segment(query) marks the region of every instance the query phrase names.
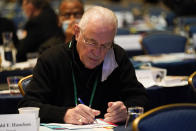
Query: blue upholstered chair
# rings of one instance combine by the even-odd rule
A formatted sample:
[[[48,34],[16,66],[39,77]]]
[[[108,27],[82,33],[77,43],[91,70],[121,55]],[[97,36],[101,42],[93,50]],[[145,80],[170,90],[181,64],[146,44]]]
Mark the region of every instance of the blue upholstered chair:
[[[196,130],[196,126],[195,121],[196,123],[196,104],[186,103],[181,103],[177,104],[173,104],[161,106],[150,110],[147,112],[141,115],[133,121],[132,126],[133,131],[194,131]]]
[[[193,17],[188,17],[184,16],[182,17],[178,17],[177,19],[178,25],[180,22],[180,24],[185,26],[191,24],[196,24],[196,17],[195,16]]]
[[[196,24],[193,25],[189,25],[188,27],[190,28],[188,30],[190,37],[194,36],[192,35],[196,33]]]
[[[188,79],[188,82],[191,87],[192,87],[195,92],[196,92],[196,71],[190,75]]]
[[[18,85],[20,92],[23,96],[25,95],[26,87],[29,83],[31,80],[33,76],[34,75],[29,75],[25,77],[24,77],[21,79],[20,80],[18,83]]]
[[[174,34],[166,33],[159,33],[157,34],[151,34],[144,37],[141,43],[144,51],[148,54],[154,54],[169,53],[184,52],[185,50],[186,41],[187,41],[186,37]]]
[[[117,31],[116,35],[129,35],[130,34],[130,30],[128,29],[122,28],[118,28]]]

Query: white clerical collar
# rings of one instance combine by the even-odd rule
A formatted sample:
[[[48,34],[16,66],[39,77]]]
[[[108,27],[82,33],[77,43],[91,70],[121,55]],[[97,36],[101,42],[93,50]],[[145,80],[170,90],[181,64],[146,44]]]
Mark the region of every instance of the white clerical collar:
[[[114,51],[112,47],[107,53],[104,59],[104,61],[102,71],[102,76],[101,80],[102,82],[106,80],[111,73],[112,73],[114,69],[118,67],[118,65],[116,61]]]

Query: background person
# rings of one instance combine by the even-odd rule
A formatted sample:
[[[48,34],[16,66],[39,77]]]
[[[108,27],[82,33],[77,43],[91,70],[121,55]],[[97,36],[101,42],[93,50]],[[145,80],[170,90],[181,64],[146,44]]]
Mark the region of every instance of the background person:
[[[71,40],[74,34],[74,26],[77,22],[78,23],[82,16],[84,12],[84,6],[81,0],[62,0],[62,1],[59,7],[59,17],[58,15],[59,21],[59,26],[62,27],[63,30],[65,34],[66,38],[66,43]]]
[[[50,6],[48,2],[48,0],[23,0],[22,5],[24,11],[28,19],[27,24],[26,22],[24,30],[26,31],[26,37],[22,40],[20,42],[17,55],[17,61],[25,61],[27,58],[27,54],[30,53],[34,52],[38,52],[40,46],[46,41],[50,38],[54,36],[62,35],[62,31],[58,26],[58,20],[57,16],[54,11]]]
[[[104,117],[104,121],[109,121],[114,123],[126,121],[127,115],[127,107],[134,106],[140,106],[144,107],[148,101],[145,90],[142,84],[137,81],[134,68],[131,63],[125,51],[120,47],[113,43],[117,28],[117,19],[114,13],[110,10],[106,8],[95,6],[95,7],[88,9],[80,21],[79,25],[76,24],[74,28],[75,32],[75,36],[69,44],[59,45],[44,52],[39,58],[33,72],[33,78],[27,88],[26,94],[20,102],[18,107],[33,106],[40,107],[40,114],[41,122],[54,122],[78,124],[86,124],[93,123],[95,117]],[[81,98],[86,105],[78,103],[78,98]]]
[[[74,25],[79,22],[80,18],[81,18],[84,11],[83,4],[80,0],[62,0],[61,4],[59,6],[59,10],[58,21],[59,19],[58,26],[62,29],[64,36],[63,38],[60,34],[60,36],[57,36],[50,39],[43,43],[39,49],[39,54],[40,54],[45,50],[50,47],[54,45],[68,43],[72,38],[74,34]]]

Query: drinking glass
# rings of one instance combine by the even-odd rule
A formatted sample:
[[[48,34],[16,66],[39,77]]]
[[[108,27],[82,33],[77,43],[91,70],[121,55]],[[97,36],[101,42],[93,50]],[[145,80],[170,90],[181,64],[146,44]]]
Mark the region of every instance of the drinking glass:
[[[143,107],[135,106],[134,107],[130,107],[128,108],[128,112],[127,119],[125,125],[125,129],[128,125],[128,123],[130,123],[136,118],[142,114],[144,113],[144,108]]]
[[[19,80],[23,77],[21,76],[9,76],[11,77],[7,77],[7,81],[10,92],[11,95],[19,95],[20,93],[20,91],[18,85]]]
[[[23,107],[18,109],[20,115],[21,114],[34,114],[35,116],[35,117],[37,124],[37,131],[39,131],[40,123],[39,110],[41,109],[38,107]]]

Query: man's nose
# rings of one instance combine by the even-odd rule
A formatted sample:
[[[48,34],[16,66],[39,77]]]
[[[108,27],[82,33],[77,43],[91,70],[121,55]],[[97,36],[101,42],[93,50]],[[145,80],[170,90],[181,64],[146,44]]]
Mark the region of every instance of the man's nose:
[[[74,14],[71,14],[69,19],[71,20],[75,20],[76,19]]]
[[[94,55],[96,56],[100,56],[102,51],[101,52],[101,48],[102,47],[98,46],[94,49]]]

